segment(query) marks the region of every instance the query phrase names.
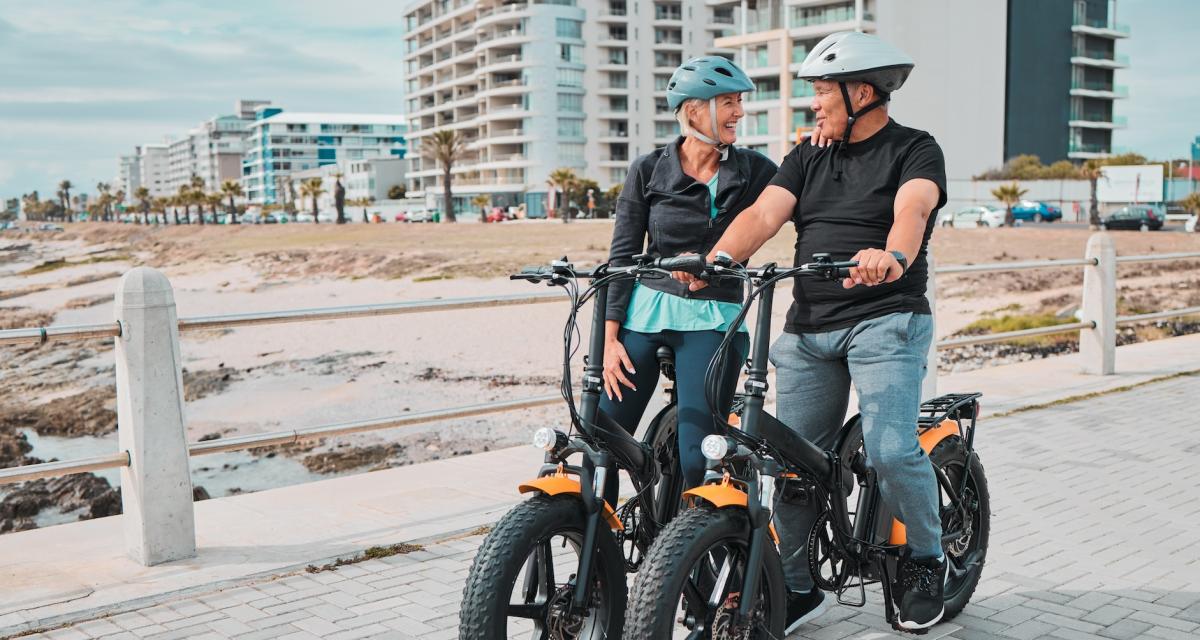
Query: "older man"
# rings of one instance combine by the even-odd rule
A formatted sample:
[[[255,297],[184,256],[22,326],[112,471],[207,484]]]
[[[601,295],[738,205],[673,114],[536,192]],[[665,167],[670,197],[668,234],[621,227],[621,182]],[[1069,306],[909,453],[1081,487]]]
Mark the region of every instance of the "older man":
[[[787,155],[771,185],[728,229],[709,256],[722,250],[741,262],[747,260],[789,220],[798,233],[795,256],[796,264],[809,261],[814,253],[831,253],[836,260],[854,259],[860,264],[843,283],[798,279],[783,336],[772,346],[771,358],[778,371],[777,389],[780,420],[828,450],[846,412],[851,380],[857,390],[867,457],[877,473],[885,502],[907,526],[908,552],[901,565],[896,595],[900,625],[909,630],[927,629],[941,619],[946,562],[942,553],[938,493],[931,464],[919,446],[915,431],[928,349],[933,333],[932,315],[925,296],[927,266],[926,251],[937,209],[946,204],[943,152],[930,134],[903,126],[888,118],[889,94],[900,88],[915,64],[907,55],[871,35],[846,31],[826,37],[810,52],[798,75],[813,82],[817,131],[812,138],[833,144],[800,144]],[[823,612],[823,595],[814,585],[807,565],[807,537],[818,514],[814,504],[781,504],[776,515],[789,590],[788,631]]]

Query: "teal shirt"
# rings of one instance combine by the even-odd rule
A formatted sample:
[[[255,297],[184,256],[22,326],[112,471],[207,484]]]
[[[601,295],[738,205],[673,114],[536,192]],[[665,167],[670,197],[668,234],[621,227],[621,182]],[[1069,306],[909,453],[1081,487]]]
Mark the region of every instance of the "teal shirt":
[[[697,331],[710,330],[725,331],[736,319],[742,305],[735,303],[685,298],[634,284],[624,326],[627,330],[648,333],[656,333],[664,330],[685,331]],[[717,218],[718,211],[715,203],[718,176],[715,174],[707,184],[710,194],[710,218]],[[748,332],[744,323],[738,329],[742,332]]]

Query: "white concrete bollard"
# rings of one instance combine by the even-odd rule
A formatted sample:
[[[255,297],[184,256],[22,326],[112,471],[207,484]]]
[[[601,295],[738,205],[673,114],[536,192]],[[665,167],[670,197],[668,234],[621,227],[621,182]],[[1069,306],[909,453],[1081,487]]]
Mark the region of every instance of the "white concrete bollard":
[[[932,255],[927,255],[928,270],[927,274],[926,295],[932,315],[933,325],[933,335],[927,356],[927,368],[922,384],[922,399],[927,400],[937,397],[937,383],[939,356],[937,346],[938,339],[936,321],[937,317],[936,306],[936,283],[935,262]]]
[[[1095,328],[1080,330],[1080,352],[1083,363],[1083,372],[1088,374],[1109,375],[1115,372],[1116,313],[1116,250],[1111,236],[1104,231],[1092,235],[1087,242],[1086,258],[1098,259],[1098,265],[1085,267],[1082,306],[1082,322],[1095,321]]]
[[[115,347],[119,446],[130,454],[130,466],[121,470],[123,514],[127,552],[133,560],[147,566],[195,556],[196,550],[193,505],[183,406],[184,401],[176,308],[170,283],[160,271],[140,266],[128,272],[120,280],[115,299],[116,317],[123,333],[117,338]]]

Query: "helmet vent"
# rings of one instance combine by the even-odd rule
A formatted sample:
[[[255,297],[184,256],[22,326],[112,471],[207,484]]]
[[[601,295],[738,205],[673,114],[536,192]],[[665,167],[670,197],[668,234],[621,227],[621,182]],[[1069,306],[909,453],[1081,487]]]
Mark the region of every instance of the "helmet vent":
[[[706,78],[702,81],[705,83],[710,86],[716,86],[716,82],[710,78]]]
[[[728,69],[724,67],[718,67],[714,68],[715,73],[719,73],[728,77],[733,77],[732,72]]]
[[[689,66],[682,66],[681,68],[688,71],[696,71],[696,68],[693,66],[687,65]]]
[[[672,90],[676,87],[676,82],[673,81],[668,84],[667,88],[668,90]]]
[[[826,55],[824,59],[827,62],[831,62],[835,60],[836,58],[836,53],[831,53],[827,55]]]

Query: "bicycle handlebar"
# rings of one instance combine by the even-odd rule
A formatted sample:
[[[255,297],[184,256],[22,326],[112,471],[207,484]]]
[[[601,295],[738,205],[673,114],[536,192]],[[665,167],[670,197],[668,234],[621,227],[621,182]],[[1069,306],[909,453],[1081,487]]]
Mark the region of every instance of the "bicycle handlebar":
[[[699,255],[689,255],[652,259],[648,256],[637,256],[638,264],[620,267],[615,267],[605,263],[589,269],[578,269],[564,259],[545,265],[523,267],[520,272],[509,276],[510,280],[553,280],[557,278],[584,279],[596,279],[610,275],[627,274],[633,276],[665,277],[669,272],[680,271],[704,278],[746,278],[754,280],[781,279],[806,275],[813,275],[832,280],[849,277],[850,269],[859,265],[856,261],[833,262],[826,254],[816,254],[812,262],[789,268],[780,268],[774,263],[755,268],[744,268],[729,261],[705,262],[704,257]]]

